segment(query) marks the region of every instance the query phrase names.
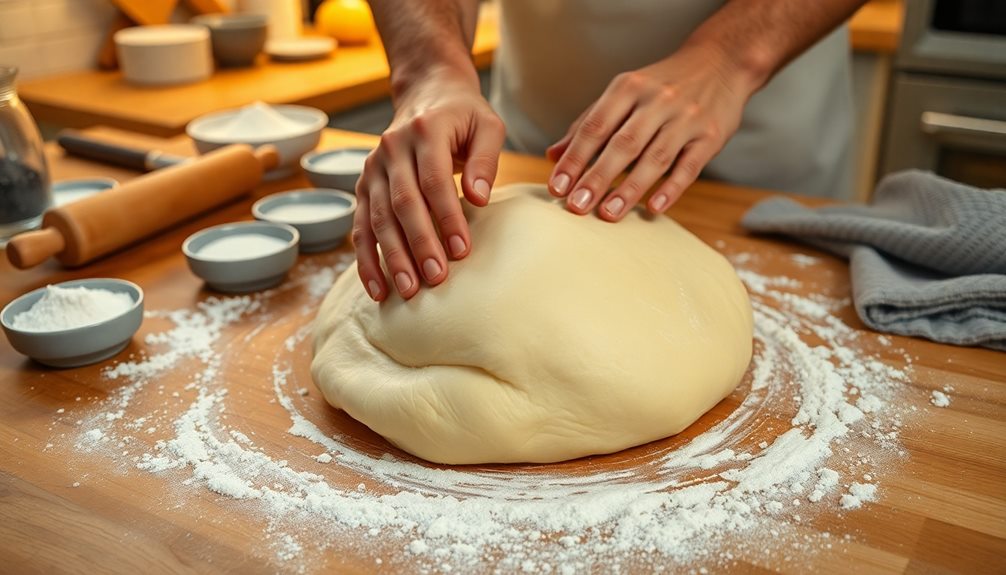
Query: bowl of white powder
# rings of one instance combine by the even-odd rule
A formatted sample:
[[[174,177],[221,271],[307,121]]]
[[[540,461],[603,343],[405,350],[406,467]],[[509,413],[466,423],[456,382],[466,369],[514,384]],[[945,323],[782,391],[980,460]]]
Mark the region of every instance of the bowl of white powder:
[[[111,278],[93,278],[65,282],[34,290],[10,302],[0,313],[0,322],[12,348],[44,365],[63,368],[76,367],[95,363],[113,356],[125,348],[142,323],[144,296],[140,287],[128,281]]]
[[[357,182],[363,170],[366,159],[373,150],[366,148],[334,148],[307,153],[301,159],[301,165],[312,185],[322,188],[331,188],[354,193]]]
[[[193,273],[204,280],[211,288],[224,293],[246,293],[274,287],[282,282],[288,271],[296,263],[300,234],[293,226],[280,223],[260,221],[252,221],[218,225],[204,229],[188,237],[181,248]]]
[[[242,108],[211,113],[195,119],[187,125],[186,133],[194,142],[199,153],[203,154],[230,144],[242,143],[254,146],[272,145],[276,147],[280,157],[279,165],[266,174],[266,179],[275,179],[292,174],[300,158],[319,144],[322,130],[328,125],[328,116],[320,110],[306,106],[288,105],[271,106],[261,102],[256,102]]]
[[[259,220],[288,224],[297,229],[300,234],[300,251],[307,253],[324,251],[334,249],[343,244],[352,227],[354,213],[357,206],[356,196],[342,191],[316,188],[308,188],[269,195],[257,201],[252,207],[252,214]]]

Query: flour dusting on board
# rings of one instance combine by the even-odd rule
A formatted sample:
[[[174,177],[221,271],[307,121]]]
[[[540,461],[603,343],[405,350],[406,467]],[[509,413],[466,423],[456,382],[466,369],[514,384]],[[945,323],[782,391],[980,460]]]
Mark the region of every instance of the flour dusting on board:
[[[602,564],[609,569],[717,569],[742,561],[793,561],[847,544],[855,534],[806,531],[818,517],[868,512],[870,502],[883,497],[883,482],[905,455],[898,438],[905,419],[918,409],[908,407],[910,361],[885,337],[853,330],[835,315],[847,311],[850,301],[821,294],[808,297],[795,294],[800,281],[758,273],[759,256],[741,253],[730,256],[750,292],[755,316],[755,354],[750,371],[731,399],[736,407],[723,418],[704,417],[706,429],[626,452],[557,465],[452,467],[426,465],[394,450],[340,414],[333,413],[310,381],[310,322],[326,290],[350,261],[302,264],[282,287],[251,296],[206,299],[194,309],[149,312],[145,355],[113,365],[104,374],[119,385],[96,409],[69,417],[81,417],[75,445],[80,457],[106,457],[118,462],[123,474],[154,474],[181,500],[203,498],[211,491],[260,522],[273,564],[282,571],[309,572],[347,553],[373,561],[375,567],[442,573],[451,571],[553,573],[583,572]],[[271,394],[270,407],[290,423],[286,434],[270,438],[241,412],[244,393]],[[269,376],[248,377],[240,368],[242,354],[262,354],[272,367]],[[792,260],[794,269],[817,270],[819,258],[804,257]],[[178,388],[157,384],[170,370]],[[883,347],[887,363],[867,350]],[[919,401],[944,402],[936,393]]]

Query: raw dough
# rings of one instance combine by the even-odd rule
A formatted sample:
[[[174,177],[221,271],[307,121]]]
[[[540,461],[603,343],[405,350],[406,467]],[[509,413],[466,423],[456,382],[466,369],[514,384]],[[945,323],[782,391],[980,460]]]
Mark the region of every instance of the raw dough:
[[[552,200],[542,185],[518,185],[495,189],[493,203],[481,209],[466,207],[474,250],[465,260],[452,262],[447,283],[423,291],[407,303],[395,295],[379,306],[366,297],[354,267],[342,274],[321,307],[316,322],[312,374],[327,400],[410,454],[438,463],[551,462],[621,450],[680,432],[731,392],[744,375],[752,354],[752,314],[747,293],[727,260],[667,217],[650,218],[635,210],[617,225],[570,214]]]

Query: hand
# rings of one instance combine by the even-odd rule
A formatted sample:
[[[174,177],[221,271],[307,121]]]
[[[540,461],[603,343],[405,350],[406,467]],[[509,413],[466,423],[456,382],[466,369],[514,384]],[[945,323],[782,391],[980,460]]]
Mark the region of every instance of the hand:
[[[431,286],[441,284],[448,276],[447,258],[461,259],[471,251],[471,238],[453,177],[456,172],[462,171],[462,190],[466,200],[479,207],[488,203],[505,134],[502,122],[482,96],[477,82],[448,72],[431,77],[396,101],[396,114],[377,147],[367,159],[356,189],[358,204],[352,236],[358,260],[358,273],[369,295],[376,301],[384,301],[390,292],[377,249],[379,243],[391,279],[398,293],[407,300],[417,293],[423,279]]]
[[[554,195],[567,198],[568,210],[585,215],[603,201],[597,215],[608,221],[619,221],[661,177],[670,172],[666,180],[657,187],[646,205],[651,213],[661,213],[674,203],[737,129],[744,106],[750,94],[740,74],[733,74],[725,56],[712,49],[696,46],[685,47],[666,59],[641,69],[621,74],[614,79],[599,99],[572,124],[566,135],[547,150],[548,157],[557,162],[549,182],[549,190]],[[608,194],[611,184],[634,161],[635,165],[623,181]]]

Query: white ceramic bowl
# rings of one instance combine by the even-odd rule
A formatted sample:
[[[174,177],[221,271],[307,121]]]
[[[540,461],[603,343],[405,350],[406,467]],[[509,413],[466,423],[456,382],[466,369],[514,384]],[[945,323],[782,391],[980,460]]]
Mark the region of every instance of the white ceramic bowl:
[[[328,125],[328,116],[320,110],[306,106],[286,105],[277,105],[270,108],[299,126],[296,130],[290,130],[279,137],[260,136],[248,133],[237,136],[228,133],[227,129],[242,110],[235,109],[212,113],[197,118],[188,124],[186,130],[187,134],[194,142],[198,151],[202,154],[227,145],[237,143],[249,144],[256,147],[269,144],[275,146],[280,156],[279,165],[267,174],[266,179],[274,179],[292,174],[302,156],[316,147],[320,141],[322,130]]]
[[[114,37],[119,62],[124,78],[130,82],[143,85],[167,85],[197,82],[209,78],[213,71],[213,62],[210,32],[205,26],[191,25],[158,25],[126,28],[116,33]]]

